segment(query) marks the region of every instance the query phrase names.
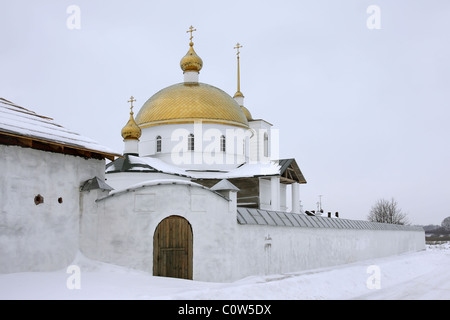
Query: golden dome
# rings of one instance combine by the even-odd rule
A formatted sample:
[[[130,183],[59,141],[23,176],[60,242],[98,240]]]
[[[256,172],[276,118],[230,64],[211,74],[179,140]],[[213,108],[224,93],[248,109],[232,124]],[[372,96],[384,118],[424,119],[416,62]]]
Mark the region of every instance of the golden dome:
[[[190,123],[201,120],[203,122],[225,124],[248,128],[248,122],[246,116],[237,102],[229,95],[220,89],[207,84],[196,82],[185,82],[170,86],[154,94],[142,107],[136,117],[137,124],[142,128],[162,124],[185,123]]]
[[[137,140],[140,138],[141,134],[141,130],[140,128],[135,121],[133,117],[133,111],[131,111],[130,114],[130,118],[126,125],[122,128],[121,134],[124,139],[125,140],[129,139],[133,139]]]
[[[242,106],[240,106],[246,117],[248,121],[252,121],[253,120],[252,116],[250,112],[246,107]]]
[[[189,45],[190,45],[190,47],[186,55],[182,58],[180,62],[180,66],[183,71],[183,72],[190,71],[194,71],[198,72],[202,69],[203,63],[202,59],[197,55],[193,48],[193,42],[191,41]]]

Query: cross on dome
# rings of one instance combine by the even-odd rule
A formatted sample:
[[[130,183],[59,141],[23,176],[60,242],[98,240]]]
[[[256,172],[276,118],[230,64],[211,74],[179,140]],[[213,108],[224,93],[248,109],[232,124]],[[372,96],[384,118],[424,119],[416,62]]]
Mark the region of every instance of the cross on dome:
[[[192,43],[193,36],[193,32],[198,30],[194,29],[194,27],[192,25],[190,26],[188,31],[186,31],[186,33],[190,33],[190,40]]]
[[[238,50],[244,46],[240,45],[240,43],[238,43],[235,45],[237,46],[233,48],[236,49],[237,49],[237,55],[239,59],[239,57],[240,51]]]
[[[137,100],[132,96],[131,95],[130,100],[126,101],[131,103],[131,107],[130,108],[132,113],[133,111],[132,110],[134,106],[133,107],[133,102]]]

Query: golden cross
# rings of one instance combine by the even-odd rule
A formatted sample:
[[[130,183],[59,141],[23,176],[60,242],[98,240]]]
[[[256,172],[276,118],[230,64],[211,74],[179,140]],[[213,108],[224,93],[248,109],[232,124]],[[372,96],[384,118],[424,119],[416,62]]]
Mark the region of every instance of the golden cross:
[[[137,100],[133,98],[135,97],[131,96],[130,98],[131,99],[127,101],[131,103],[131,111],[132,113],[133,106],[133,102]]]
[[[239,53],[240,53],[239,49],[243,47],[243,46],[238,43],[237,43],[236,47],[233,48],[236,49],[237,49],[237,55],[239,58]]]
[[[196,31],[198,30],[194,29],[195,28],[191,25],[189,29],[191,30],[186,31],[186,33],[190,33],[191,34],[190,37],[190,41],[192,42],[193,37],[192,33],[195,31]]]

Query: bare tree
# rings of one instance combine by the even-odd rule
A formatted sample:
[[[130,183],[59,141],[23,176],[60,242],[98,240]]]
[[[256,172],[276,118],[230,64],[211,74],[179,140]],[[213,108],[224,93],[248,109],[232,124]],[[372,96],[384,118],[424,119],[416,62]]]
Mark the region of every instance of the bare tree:
[[[370,212],[367,218],[369,221],[376,222],[388,223],[393,224],[408,225],[409,223],[405,213],[402,212],[394,198],[390,200],[391,201],[383,199],[378,200],[372,207]]]
[[[448,231],[450,231],[450,216],[448,217],[447,217],[442,221],[441,226],[443,228]]]

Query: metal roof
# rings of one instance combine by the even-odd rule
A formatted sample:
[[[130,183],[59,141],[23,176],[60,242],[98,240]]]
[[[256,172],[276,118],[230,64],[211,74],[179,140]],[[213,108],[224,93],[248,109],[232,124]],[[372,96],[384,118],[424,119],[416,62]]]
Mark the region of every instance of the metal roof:
[[[118,158],[115,160],[111,162],[106,165],[106,172],[108,173],[123,172],[131,172],[129,171],[138,172],[158,172],[158,170],[147,164],[134,161],[130,159],[130,155],[126,154],[123,158]]]
[[[98,189],[102,190],[109,191],[113,190],[113,188],[107,184],[101,179],[97,177],[95,177],[86,181],[81,185],[80,190],[83,191],[88,191]]]
[[[251,208],[237,207],[237,220],[240,225],[261,225],[282,226],[295,227],[318,228],[352,229],[373,230],[390,230],[421,231],[424,229],[419,226],[411,226],[373,222],[358,220],[353,220],[338,218],[321,217],[275,211],[271,211]]]
[[[216,191],[222,190],[225,191],[230,191],[228,190],[235,191],[239,191],[239,188],[238,188],[226,179],[223,179],[220,181],[212,187],[211,186],[211,190]]]

